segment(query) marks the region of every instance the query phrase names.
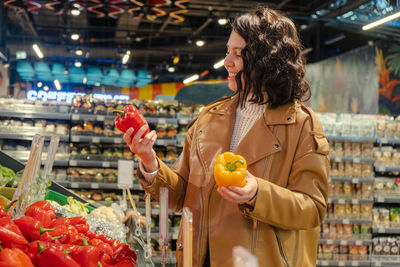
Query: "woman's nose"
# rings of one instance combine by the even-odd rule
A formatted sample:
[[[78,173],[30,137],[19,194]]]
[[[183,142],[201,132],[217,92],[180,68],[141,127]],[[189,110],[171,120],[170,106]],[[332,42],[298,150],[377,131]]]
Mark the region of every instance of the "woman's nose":
[[[226,68],[230,67],[234,67],[232,66],[234,65],[232,60],[230,59],[229,55],[227,55],[224,60],[224,64]]]

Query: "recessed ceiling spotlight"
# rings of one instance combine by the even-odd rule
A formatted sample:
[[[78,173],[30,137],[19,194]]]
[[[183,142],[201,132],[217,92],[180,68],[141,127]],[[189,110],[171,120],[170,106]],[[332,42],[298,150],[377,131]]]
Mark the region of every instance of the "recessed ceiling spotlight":
[[[167,71],[168,70],[170,72],[175,72],[176,68],[175,70],[175,67],[172,66],[168,67]]]
[[[80,49],[79,49],[75,51],[75,54],[79,56],[83,55],[83,51]]]
[[[80,15],[80,11],[77,9],[72,9],[71,12],[72,15],[75,16],[79,16]]]
[[[205,41],[203,40],[197,40],[196,42],[196,46],[201,47],[205,45]]]
[[[219,24],[222,25],[226,25],[228,23],[228,19],[224,18],[219,18],[218,21]]]
[[[79,34],[74,33],[74,34],[71,35],[71,39],[74,40],[78,40],[80,38]]]
[[[82,66],[82,63],[78,61],[75,61],[74,66],[78,68]]]

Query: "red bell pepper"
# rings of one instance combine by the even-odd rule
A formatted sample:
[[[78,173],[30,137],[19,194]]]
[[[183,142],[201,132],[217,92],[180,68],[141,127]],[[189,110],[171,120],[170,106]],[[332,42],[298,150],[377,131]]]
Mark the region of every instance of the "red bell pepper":
[[[59,243],[64,244],[69,243],[70,239],[70,235],[69,237],[67,226],[63,225],[56,225],[55,228],[55,230],[48,233],[54,238],[59,236],[61,238],[57,239]]]
[[[70,217],[69,220],[70,221],[72,225],[82,224],[86,224],[87,223],[86,218],[82,217],[83,216],[79,216],[77,217]]]
[[[23,216],[18,219],[14,220],[15,223],[21,231],[26,238],[30,241],[39,240],[41,236],[41,234],[45,232],[53,231],[56,229],[54,228],[49,229],[42,227],[42,226],[40,221],[31,217],[27,216]]]
[[[97,234],[93,232],[87,232],[85,235],[90,239],[95,239],[97,236]]]
[[[132,249],[131,249],[127,243],[121,243],[114,252],[112,256],[112,258],[114,261],[115,262],[119,262],[126,258],[128,258],[135,262],[136,262],[137,258],[137,256],[136,252]]]
[[[77,233],[79,234],[74,235],[72,239],[71,241],[70,239],[70,244],[77,245],[82,245],[83,241],[86,237],[83,233]]]
[[[112,247],[108,244],[99,239],[92,239],[91,241],[90,239],[90,244],[96,247],[101,251],[99,252],[103,252],[109,255],[112,255],[113,253]]]
[[[1,250],[0,255],[0,267],[34,267],[34,266],[28,255],[26,254],[21,250],[17,248],[10,249],[6,248]]]
[[[19,228],[18,227],[13,220],[9,217],[2,217],[4,218],[0,218],[0,227],[2,227],[10,230],[22,236],[23,235]]]
[[[100,253],[99,249],[93,246],[78,246],[76,249],[72,250],[70,255],[76,262],[82,266],[89,267],[98,267],[98,263],[100,258]]]
[[[118,248],[121,243],[118,239],[114,239],[112,243],[111,242],[111,246],[114,252],[117,248]]]
[[[38,201],[27,207],[26,210],[25,215],[36,219],[40,221],[41,225],[44,227],[49,227],[51,224],[55,216],[55,211],[53,207],[48,201],[42,200],[43,201]]]
[[[13,244],[18,245],[27,245],[28,243],[24,236],[18,234],[6,228],[2,227],[0,227],[0,240],[2,245],[6,247],[7,247]]]
[[[113,261],[110,255],[103,253],[102,253],[100,257],[100,262],[103,264],[112,265],[113,263]]]
[[[139,111],[138,109],[131,105],[127,105],[119,111],[113,111],[117,113],[119,113],[118,114],[115,120],[115,125],[121,132],[125,133],[129,128],[133,128],[134,130],[133,136],[143,125],[148,125],[147,122],[144,117]],[[149,128],[148,127],[146,131],[142,136],[142,138],[149,132]]]
[[[44,267],[55,267],[53,266],[62,267],[81,267],[75,260],[64,252],[59,249],[52,246],[46,247],[42,246],[40,242],[38,241],[39,254],[36,256],[34,261],[35,265],[35,266]]]
[[[38,253],[39,253],[38,243],[39,241],[32,241],[29,245],[29,247],[27,253],[33,262]],[[63,251],[64,251],[64,246],[58,243],[54,243],[47,241],[40,241],[40,243],[42,246],[47,247],[53,247],[58,250]]]
[[[54,219],[51,225],[51,227],[55,227],[61,225],[67,226],[72,224],[71,223],[69,219],[64,217],[59,217],[61,218]]]
[[[98,234],[96,238],[102,240],[103,242],[111,245],[114,239],[106,235],[102,234],[99,235]]]
[[[116,267],[136,267],[136,263],[131,261],[130,259],[124,259],[122,260],[113,266]]]
[[[4,207],[0,207],[0,218],[7,217],[11,217],[9,213],[8,215],[8,212],[10,208],[17,200],[15,200],[13,201],[8,204],[3,208]]]

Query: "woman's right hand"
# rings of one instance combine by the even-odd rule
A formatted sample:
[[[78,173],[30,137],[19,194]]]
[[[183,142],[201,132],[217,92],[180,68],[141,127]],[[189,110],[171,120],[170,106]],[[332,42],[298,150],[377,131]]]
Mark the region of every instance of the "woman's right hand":
[[[133,128],[129,128],[124,135],[123,139],[127,144],[132,152],[140,158],[147,172],[152,172],[158,170],[158,164],[153,146],[157,138],[157,135],[155,131],[151,131],[142,138],[141,137],[146,131],[149,125],[143,125],[137,132],[133,137],[132,135],[134,130]]]

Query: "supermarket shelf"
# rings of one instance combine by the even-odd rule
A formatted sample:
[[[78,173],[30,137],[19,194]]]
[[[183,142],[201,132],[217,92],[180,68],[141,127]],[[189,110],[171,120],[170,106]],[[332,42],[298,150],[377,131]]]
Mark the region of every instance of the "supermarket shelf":
[[[371,266],[371,261],[368,260],[362,261],[351,260],[343,261],[325,260],[317,260],[317,266]]]
[[[119,188],[117,183],[106,183],[86,182],[81,182],[57,181],[59,184],[65,187],[75,189],[108,189],[119,190],[122,188]],[[140,184],[133,184],[133,188],[132,186],[131,189],[136,190],[142,190],[142,188]]]
[[[344,161],[357,163],[362,162],[373,163],[375,162],[375,158],[369,158],[351,157],[330,157],[330,160],[334,162],[344,162]]]
[[[373,261],[371,262],[371,266],[383,266],[392,267],[396,267],[400,266],[400,260],[398,261]]]
[[[2,117],[17,118],[22,118],[43,119],[52,119],[65,120],[69,120],[71,116],[68,112],[68,108],[66,106],[65,109],[65,113],[61,113],[43,112],[32,112],[26,111],[28,112],[8,111],[0,111],[0,116]]]
[[[176,258],[174,257],[167,257],[166,259],[166,263],[169,264],[176,264]],[[153,263],[160,264],[161,264],[161,257],[152,257]]]
[[[72,114],[71,117],[72,121],[88,120],[93,121],[95,121],[114,120],[116,116],[112,115],[106,115],[86,114]],[[177,124],[178,122],[176,118],[172,117],[173,118],[159,117],[149,117],[145,116],[145,118],[149,124]]]
[[[341,204],[348,203],[356,204],[363,203],[374,203],[374,200],[372,199],[365,199],[347,198],[337,198],[331,197],[333,198],[328,198],[328,203],[343,203]]]
[[[114,120],[115,118],[115,116],[105,115],[85,114],[72,114],[71,116],[71,120],[74,121],[84,120],[97,121],[103,121],[107,119],[108,120]]]
[[[322,244],[335,244],[346,245],[350,244],[361,245],[367,245],[372,244],[372,240],[371,239],[359,240],[353,240],[335,239],[319,239],[319,243]]]
[[[106,143],[123,144],[124,142],[123,138],[121,137],[97,136],[74,135],[71,135],[71,142],[76,143]],[[167,146],[172,145],[170,146],[175,146],[177,143],[176,139],[157,139],[155,145],[163,146]]]
[[[105,161],[87,160],[69,160],[69,162],[68,166],[89,167],[108,168],[117,168],[118,166],[118,161]]]
[[[344,177],[329,177],[329,181],[336,182],[343,182],[360,183],[374,183],[375,181],[375,179],[373,178],[362,178]]]
[[[400,139],[398,138],[377,138],[376,141],[376,143],[381,144],[400,144]]]
[[[374,198],[376,203],[400,203],[400,196],[379,196],[375,195]]]
[[[35,133],[0,133],[0,139],[4,139],[21,140],[32,140]],[[60,135],[60,141],[67,141],[69,140],[69,136],[65,135]],[[48,141],[51,139],[51,136],[45,136],[45,140]]]
[[[400,234],[400,226],[396,227],[390,226],[392,227],[378,226],[374,226],[372,227],[372,231],[373,233],[386,234]]]
[[[375,165],[375,171],[380,172],[400,172],[400,167],[390,166],[379,165]]]
[[[330,223],[330,222],[346,224],[367,224],[372,223],[372,219],[345,219],[329,218],[325,218],[324,221],[324,223]]]
[[[377,138],[375,137],[363,137],[345,136],[326,136],[327,140],[341,141],[350,142],[376,142]]]
[[[122,138],[123,137],[118,137],[98,136],[93,136],[75,135],[71,135],[71,142],[84,143],[111,143],[120,144],[124,142]]]

